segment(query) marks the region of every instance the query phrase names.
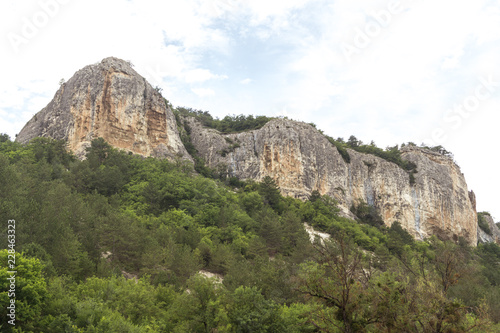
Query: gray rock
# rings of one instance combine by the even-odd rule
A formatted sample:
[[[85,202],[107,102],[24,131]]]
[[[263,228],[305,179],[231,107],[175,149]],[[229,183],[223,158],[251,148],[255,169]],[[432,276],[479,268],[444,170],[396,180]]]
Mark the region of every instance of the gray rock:
[[[102,137],[113,146],[128,151],[145,156],[166,157],[172,158],[178,156],[191,160],[181,141],[178,133],[174,115],[160,94],[141,76],[132,68],[130,63],[120,59],[109,57],[96,64],[87,66],[75,73],[73,77],[61,86],[50,103],[30,120],[17,136],[17,142],[26,143],[34,137],[48,137],[68,141],[68,148],[81,157],[92,139]]]
[[[215,130],[205,128],[195,119],[188,117],[182,120],[191,127],[191,141],[210,167],[227,168],[228,174],[244,179],[262,180],[266,176],[271,176],[277,183],[284,195],[305,199],[315,190],[335,198],[338,202],[344,216],[354,217],[349,210],[350,206],[362,200],[377,208],[387,226],[399,221],[404,228],[419,239],[433,235],[456,240],[462,236],[472,245],[476,245],[478,237],[484,239],[478,230],[474,193],[469,191],[463,175],[452,159],[426,149],[408,146],[401,150],[402,158],[415,163],[418,171],[415,175],[415,182],[411,185],[409,174],[397,165],[372,155],[364,154],[349,149],[350,163],[345,162],[335,147],[318,131],[309,124],[283,119],[274,119],[258,130],[232,134],[222,134]],[[83,68],[58,90],[53,100],[27,123],[17,137],[17,141],[25,143],[37,136],[66,140],[69,148],[81,157],[93,138],[102,137],[113,146],[145,156],[149,156],[191,159],[180,139],[174,115],[158,92],[125,61],[115,58],[106,58],[100,63]]]

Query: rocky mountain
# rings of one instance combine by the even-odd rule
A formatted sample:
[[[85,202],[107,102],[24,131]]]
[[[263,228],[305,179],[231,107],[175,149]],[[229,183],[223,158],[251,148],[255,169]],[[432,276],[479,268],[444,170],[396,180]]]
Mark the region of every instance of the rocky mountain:
[[[417,238],[421,239],[434,234],[447,238],[456,240],[461,236],[474,246],[477,242],[477,219],[474,194],[468,190],[464,176],[451,158],[429,150],[410,146],[405,147],[402,151],[402,158],[418,165],[415,180],[412,184],[408,173],[397,165],[376,156],[362,153],[349,149],[350,163],[345,162],[335,146],[311,125],[286,119],[274,119],[260,129],[241,133],[224,135],[213,129],[204,128],[194,117],[185,119],[191,130],[191,139],[194,146],[211,167],[226,165],[230,175],[245,179],[260,180],[266,176],[270,176],[275,179],[283,194],[304,199],[314,190],[335,198],[346,216],[350,214],[349,207],[361,200],[376,207],[387,226],[397,221]]]
[[[28,122],[17,136],[17,142],[25,143],[35,137],[49,137],[68,141],[68,147],[81,157],[93,138],[102,137],[113,146],[145,156],[166,157],[181,156],[190,159],[179,137],[174,116],[162,97],[148,82],[133,69],[129,62],[117,58],[109,57],[96,64],[87,66],[75,73],[73,77],[61,86],[50,103]]]
[[[352,216],[349,207],[361,200],[377,208],[387,226],[397,221],[417,238],[423,238],[436,234],[444,238],[457,239],[462,236],[472,245],[477,244],[478,236],[477,218],[474,192],[469,192],[464,176],[457,165],[448,157],[419,147],[406,147],[401,151],[403,159],[416,163],[417,169],[412,182],[407,171],[395,164],[373,155],[365,154],[349,149],[350,163],[344,160],[335,146],[322,134],[309,124],[285,119],[274,119],[260,129],[232,134],[223,134],[213,129],[205,128],[194,118],[186,117],[181,120],[191,128],[190,139],[199,154],[210,167],[225,166],[230,175],[245,179],[261,180],[267,175],[275,179],[283,194],[305,199],[315,190],[334,197],[345,215]],[[69,149],[81,156],[93,138],[102,137],[115,147],[145,156],[166,157],[180,156],[191,159],[181,141],[174,114],[157,91],[125,61],[114,58],[106,58],[100,63],[83,68],[62,85],[51,102],[28,122],[17,137],[17,141],[24,143],[35,137],[41,136],[67,140]]]

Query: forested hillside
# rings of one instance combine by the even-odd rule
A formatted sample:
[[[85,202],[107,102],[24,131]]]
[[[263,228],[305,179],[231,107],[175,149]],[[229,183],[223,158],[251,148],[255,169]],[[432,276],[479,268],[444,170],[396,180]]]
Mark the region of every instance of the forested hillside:
[[[462,240],[454,243],[433,238],[416,242],[398,223],[385,227],[374,209],[361,201],[353,208],[361,220],[356,221],[340,217],[334,199],[314,192],[306,202],[282,196],[273,180],[267,176],[261,183],[226,178],[224,173],[212,170],[207,178],[194,171],[192,164],[183,160],[172,161],[140,157],[113,149],[102,138],[93,141],[83,162],[66,151],[64,142],[39,137],[26,145],[13,142],[4,134],[0,139],[0,214],[2,230],[0,245],[0,332],[9,332],[12,326],[7,324],[8,284],[7,220],[16,220],[16,332],[407,332],[498,332],[500,328],[500,247],[490,243],[471,248]],[[304,223],[331,235],[330,239],[311,242]],[[208,272],[216,275],[207,279]]]

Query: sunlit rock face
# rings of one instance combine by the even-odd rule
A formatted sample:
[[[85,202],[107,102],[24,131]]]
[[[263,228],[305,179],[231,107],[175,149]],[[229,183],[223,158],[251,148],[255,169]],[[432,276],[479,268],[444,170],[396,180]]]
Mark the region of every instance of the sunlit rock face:
[[[134,70],[129,62],[111,57],[93,65],[87,66],[75,73],[73,77],[61,86],[51,102],[28,122],[15,139],[23,144],[35,137],[48,137],[66,140],[69,148],[79,156],[83,155],[86,148],[94,138],[101,137],[113,146],[128,151],[145,156],[166,157],[182,156],[190,159],[179,137],[174,116],[159,93],[141,76]]]
[[[477,218],[473,196],[470,197],[464,177],[459,168],[450,158],[431,151],[415,147],[405,147],[402,151],[402,158],[413,162],[418,166],[414,184],[410,184],[409,174],[397,165],[375,156],[348,150],[350,157],[350,163],[345,162],[335,147],[319,132],[309,124],[283,119],[276,119],[269,122],[261,129],[233,134],[222,134],[215,130],[206,128],[193,118],[188,117],[183,119],[191,128],[191,138],[194,146],[211,167],[227,166],[229,174],[245,179],[262,180],[266,175],[275,179],[283,194],[303,199],[307,198],[313,190],[334,197],[339,203],[344,215],[352,216],[348,208],[360,199],[371,205],[377,207],[386,225],[398,222],[419,240],[434,235],[444,238],[456,240],[462,236],[472,245],[477,245]]]

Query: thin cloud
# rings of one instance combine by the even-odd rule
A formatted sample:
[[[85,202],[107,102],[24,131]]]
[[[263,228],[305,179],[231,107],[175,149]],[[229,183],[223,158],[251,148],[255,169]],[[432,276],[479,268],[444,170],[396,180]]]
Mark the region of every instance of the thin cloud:
[[[192,88],[191,91],[200,97],[207,97],[215,95],[215,91],[213,89],[207,88]]]
[[[204,82],[208,80],[216,79],[221,80],[226,79],[229,77],[226,75],[219,75],[211,73],[210,70],[204,69],[192,69],[194,70],[190,70],[186,73],[185,78],[186,82],[191,83],[200,82]]]

